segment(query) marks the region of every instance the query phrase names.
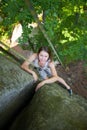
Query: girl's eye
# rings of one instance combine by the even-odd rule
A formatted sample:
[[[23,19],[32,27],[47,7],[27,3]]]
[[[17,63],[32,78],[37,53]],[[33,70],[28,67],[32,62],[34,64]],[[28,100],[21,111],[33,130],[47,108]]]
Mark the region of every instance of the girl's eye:
[[[44,55],[39,55],[42,57]]]

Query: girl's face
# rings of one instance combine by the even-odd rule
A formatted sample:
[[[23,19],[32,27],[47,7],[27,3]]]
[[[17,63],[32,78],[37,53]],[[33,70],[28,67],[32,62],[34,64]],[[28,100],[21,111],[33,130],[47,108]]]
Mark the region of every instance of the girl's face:
[[[42,64],[46,63],[46,62],[49,58],[49,54],[45,51],[41,51],[38,56],[39,56],[39,59],[40,63],[44,63]]]

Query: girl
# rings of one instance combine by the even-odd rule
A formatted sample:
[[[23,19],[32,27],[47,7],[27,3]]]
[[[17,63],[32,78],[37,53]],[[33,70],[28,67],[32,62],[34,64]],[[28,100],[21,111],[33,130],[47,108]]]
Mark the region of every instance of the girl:
[[[54,62],[52,61],[51,52],[48,47],[41,47],[38,52],[39,53],[35,53],[31,55],[28,59],[29,60],[27,60],[21,65],[22,69],[23,69],[33,75],[35,81],[39,80],[38,79],[38,76],[36,72],[34,70],[30,69],[30,64],[33,64],[34,68],[35,67],[39,74],[42,80],[41,81],[36,87],[35,91],[36,91],[40,88],[45,84],[48,84],[53,83],[57,81],[58,81],[64,85],[67,89],[70,95],[72,95],[72,90],[68,84],[60,77],[57,75],[57,71],[56,71]]]

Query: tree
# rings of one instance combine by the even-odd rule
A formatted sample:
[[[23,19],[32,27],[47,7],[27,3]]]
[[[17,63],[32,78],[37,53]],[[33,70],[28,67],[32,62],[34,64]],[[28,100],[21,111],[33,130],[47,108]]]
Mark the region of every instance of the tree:
[[[67,64],[71,62],[72,61],[84,59],[84,55],[86,55],[87,49],[87,42],[86,44],[87,39],[86,35],[87,35],[87,12],[86,13],[87,2],[84,0],[75,1],[75,0],[69,1],[71,0],[62,0],[64,1],[58,0],[53,0],[55,1],[49,0],[43,0],[45,1],[37,0],[38,1],[32,0],[32,3],[36,13],[39,14],[42,12],[43,12],[43,19],[41,19],[41,21],[43,24],[43,26],[49,38],[53,44],[57,52],[64,63],[65,64]],[[22,42],[26,41],[28,39],[28,35],[31,31],[31,28],[28,28],[28,23],[30,23],[35,20],[31,13],[28,9],[24,1],[18,0],[10,0],[8,1],[4,0],[0,2],[1,7],[0,12],[2,19],[3,17],[3,22],[0,26],[1,28],[0,32],[5,35],[6,35],[6,32],[10,37],[13,27],[17,21],[21,21],[23,26],[23,30],[24,30]],[[38,44],[41,40],[47,44],[44,38],[40,32],[38,35],[33,38],[38,39],[36,48],[37,47],[38,49],[39,44]]]

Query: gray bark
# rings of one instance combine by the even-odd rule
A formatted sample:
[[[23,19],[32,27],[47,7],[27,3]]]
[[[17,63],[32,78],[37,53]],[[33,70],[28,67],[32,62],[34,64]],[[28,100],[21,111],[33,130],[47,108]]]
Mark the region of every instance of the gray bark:
[[[18,63],[17,65],[15,60],[14,61],[1,55],[0,56],[0,128],[1,130],[6,129],[7,124],[11,125],[10,126],[9,130],[67,130],[86,130],[87,128],[87,100],[79,96],[74,94],[70,97],[66,89],[65,89],[60,85],[58,83],[54,83],[49,85],[45,85],[41,88],[35,93],[34,94],[35,85],[32,76],[27,73],[20,68]],[[16,118],[15,120],[14,116],[16,113]],[[27,103],[26,104],[26,105],[23,104]],[[14,122],[13,119],[13,117],[14,118]]]
[[[16,64],[16,61],[9,58],[8,59],[5,57],[0,55],[0,128],[3,128],[6,124],[10,123],[15,114],[19,111],[26,101],[29,101],[29,98],[30,100],[34,91],[34,85],[33,87],[34,81],[31,75],[30,75],[26,72],[22,70],[19,66],[19,64]]]
[[[57,84],[55,83],[56,84],[46,85],[44,86],[40,89],[35,94],[30,104],[26,107],[25,108],[20,114],[15,121],[10,129],[11,130],[86,130],[87,128],[87,100],[77,95],[72,94],[74,95],[71,97],[69,96],[67,90],[63,88]]]

